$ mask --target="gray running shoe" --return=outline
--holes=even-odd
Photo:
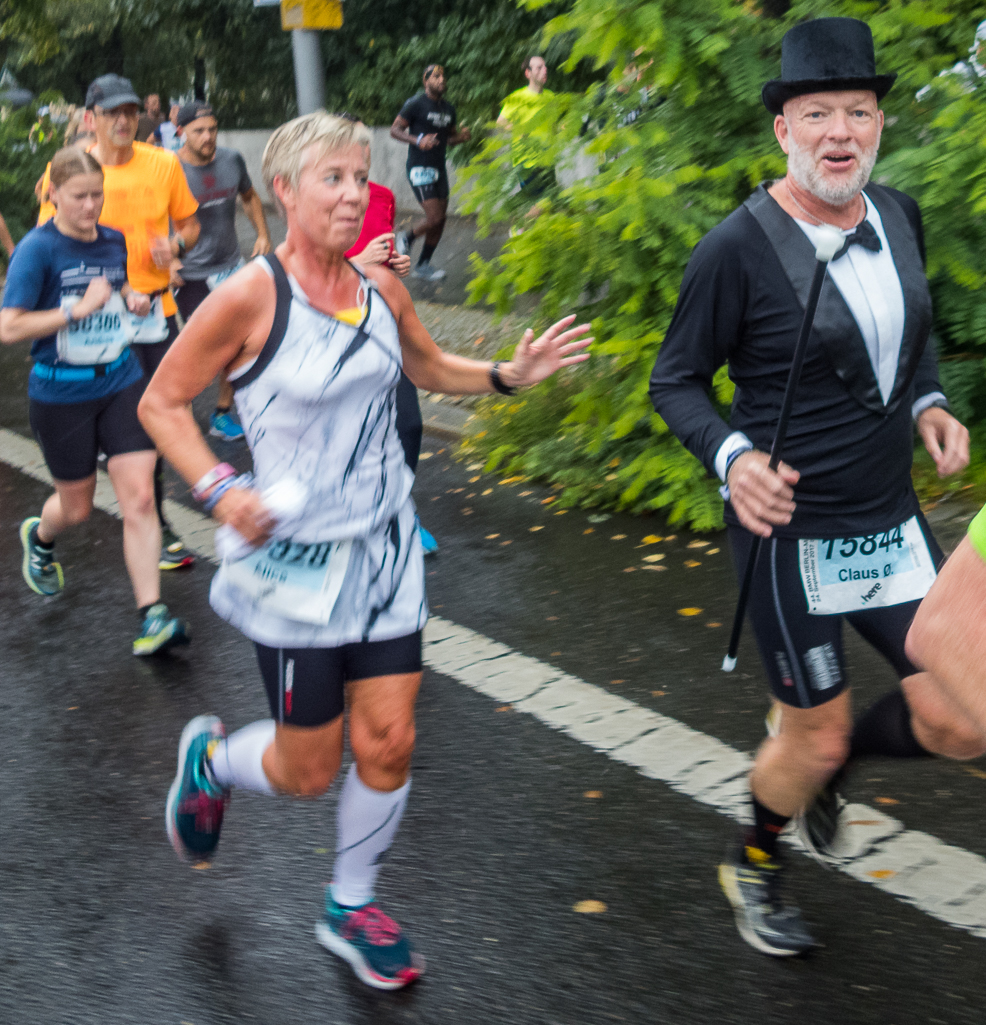
[[[781,904],[778,893],[782,868],[776,863],[768,861],[757,867],[738,854],[719,865],[718,874],[720,885],[733,908],[738,931],[743,939],[756,950],[773,957],[788,957],[803,954],[819,945],[807,930],[798,909]]]
[[[41,522],[39,517],[29,517],[22,522],[19,529],[19,534],[23,549],[22,574],[26,583],[35,593],[46,596],[57,594],[64,588],[63,570],[60,564],[55,561],[52,549],[41,548],[36,542],[36,528]]]
[[[808,853],[821,864],[829,867],[840,862],[833,852],[837,848],[840,829],[840,813],[847,803],[839,792],[845,780],[845,770],[840,770],[826,785],[811,805],[794,818],[795,832]]]
[[[440,268],[432,267],[429,261],[416,265],[412,272],[412,277],[428,281],[438,281],[444,279],[446,272]]]

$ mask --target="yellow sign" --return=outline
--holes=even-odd
[[[287,31],[297,29],[336,30],[343,26],[342,0],[280,0],[282,28]]]

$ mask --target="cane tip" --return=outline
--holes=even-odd
[[[722,667],[722,671],[727,672],[731,672],[735,669],[737,662],[737,658],[727,654],[723,660]]]

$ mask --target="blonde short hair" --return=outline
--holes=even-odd
[[[365,125],[320,110],[297,118],[282,125],[274,131],[265,147],[262,159],[262,176],[269,195],[280,205],[273,188],[274,178],[279,176],[295,188],[312,149],[317,147],[317,156],[357,145],[370,149],[371,136]]]

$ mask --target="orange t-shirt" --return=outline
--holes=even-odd
[[[99,222],[124,233],[128,252],[128,282],[135,290],[148,294],[164,290],[162,301],[165,316],[176,314],[177,307],[168,287],[170,271],[156,267],[150,252],[150,242],[155,236],[169,237],[169,220],[180,221],[195,213],[199,206],[188,186],[181,164],[172,152],[135,141],[133,158],[125,164],[104,166],[104,203]],[[39,225],[54,215],[54,208],[49,202],[43,206],[38,221]],[[41,188],[48,190],[50,165]]]

